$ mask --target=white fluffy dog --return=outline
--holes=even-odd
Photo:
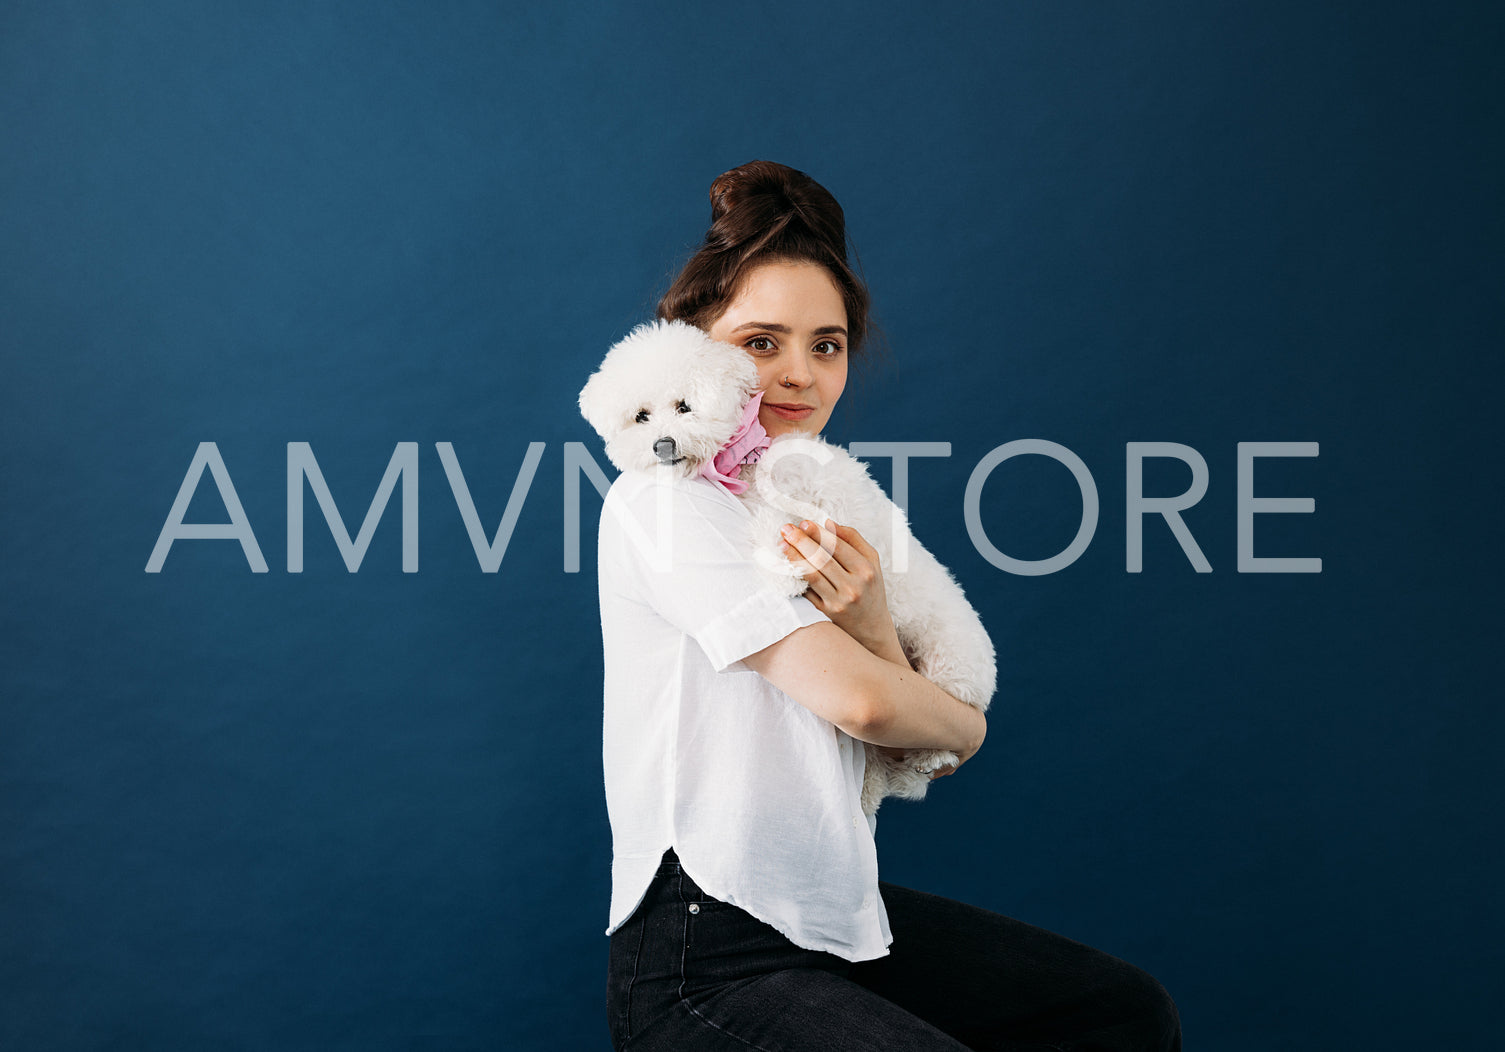
[[[861,463],[837,446],[799,434],[783,434],[741,466],[725,459],[729,442],[735,450],[756,414],[757,374],[751,358],[739,348],[716,341],[682,321],[643,324],[614,346],[579,395],[581,413],[605,441],[608,458],[622,471],[658,470],[665,466],[682,476],[707,475],[738,494],[752,512],[752,554],[772,585],[786,595],[800,595],[808,585],[778,551],[781,525],[807,518],[822,524],[827,519],[856,528],[879,554],[889,610],[905,653],[917,672],[957,699],[985,711],[994,692],[996,672],[993,646],[979,619],[947,570],[914,538],[901,510],[889,500]],[[956,761],[954,753],[913,749],[896,761],[869,744],[862,798],[864,812],[874,814],[884,796],[923,798],[933,771]]]

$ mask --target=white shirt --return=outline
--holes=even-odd
[[[626,921],[640,902],[666,849],[673,846],[686,872],[707,894],[740,907],[800,945],[855,961],[882,957],[892,938],[879,890],[873,824],[863,814],[859,803],[865,756],[861,744],[790,698],[740,661],[804,626],[828,619],[806,599],[781,596],[756,572],[747,535],[751,516],[736,499],[705,479],[679,479],[624,472],[605,498],[598,536],[598,568],[605,671],[603,761],[614,852],[608,935]]]

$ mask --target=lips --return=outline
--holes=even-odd
[[[768,409],[782,419],[789,421],[802,421],[814,413],[815,407],[799,404],[785,404],[771,403],[765,400],[761,407]]]

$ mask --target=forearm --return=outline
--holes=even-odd
[[[869,704],[859,708],[857,717],[844,730],[853,737],[880,746],[907,749],[926,748],[951,750],[966,757],[977,751],[986,733],[986,721],[981,712],[946,693],[911,669],[900,650],[897,661],[885,659],[871,670],[868,688]]]
[[[885,747],[946,749],[968,757],[980,746],[986,730],[983,714],[939,689],[908,666],[895,638],[893,645],[898,661],[872,653],[833,624],[823,623],[803,628],[770,647],[746,659],[746,664],[800,703],[855,738]]]
[[[860,641],[871,654],[909,674],[909,679],[919,679],[919,684],[908,683],[902,675],[895,682],[883,684],[879,697],[888,696],[898,703],[875,707],[873,724],[844,729],[852,736],[881,746],[895,757],[912,748],[944,748],[970,755],[980,743],[985,727],[980,714],[919,676],[905,652],[891,621],[886,621],[886,636]],[[893,745],[878,738],[894,735],[907,739],[930,732],[948,735],[972,733],[977,737],[971,747],[951,745],[938,746],[913,744]],[[934,688],[927,692],[921,684]],[[974,721],[968,712],[978,717]]]
[[[785,556],[802,568],[809,585],[805,597],[830,618],[831,624],[804,628],[787,645],[777,644],[748,663],[800,703],[859,739],[889,750],[942,749],[956,752],[963,761],[977,750],[986,732],[981,713],[941,690],[914,671],[901,645],[889,610],[879,555],[857,530],[828,520],[823,528],[808,521],[782,528]]]
[[[859,640],[870,653],[892,664],[908,669],[913,668],[904,652],[897,633],[889,621],[886,636],[873,640]]]

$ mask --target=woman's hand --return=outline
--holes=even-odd
[[[810,584],[805,597],[836,624],[872,653],[908,667],[888,610],[879,555],[854,527],[839,525],[828,518],[824,527],[810,521],[782,527],[782,551]]]
[[[879,557],[860,532],[826,519],[825,529],[809,521],[783,527],[783,553],[811,585],[804,596],[831,621],[831,625],[809,625],[745,660],[747,665],[810,710],[855,737],[899,756],[911,749],[947,749],[958,756],[956,764],[932,773],[931,778],[943,778],[974,757],[987,734],[987,720],[978,712],[919,675],[909,663],[890,614]],[[860,644],[855,654],[880,660],[866,679],[854,655],[831,659],[852,643]]]

